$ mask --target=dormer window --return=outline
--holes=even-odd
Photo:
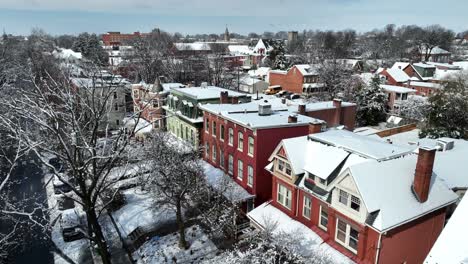
[[[278,161],[277,170],[286,175],[291,176],[292,170],[291,172],[291,168],[289,164],[290,163],[285,162],[282,160],[278,159]]]
[[[359,198],[344,191],[340,189],[339,192],[339,202],[352,209],[358,212],[359,212],[361,203]]]

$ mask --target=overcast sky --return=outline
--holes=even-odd
[[[387,24],[414,24],[421,25],[438,24],[452,29],[457,32],[468,29],[468,0],[392,0],[388,1],[368,0],[200,0],[0,0],[0,25],[7,33],[28,34],[33,27],[39,27],[52,34],[73,34],[85,31],[99,33],[110,31],[132,32],[137,31],[145,32],[157,27],[170,32],[193,33],[223,33],[226,23],[231,32],[243,33],[288,30],[321,29],[343,29],[352,28],[358,31],[363,31],[382,27]]]

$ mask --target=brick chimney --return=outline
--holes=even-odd
[[[324,122],[320,120],[315,120],[317,121],[310,122],[309,125],[309,134],[314,134],[322,132],[322,128],[324,124]]]
[[[420,203],[426,202],[428,198],[433,168],[436,150],[436,148],[424,147],[419,148],[418,158],[415,171],[413,184],[412,189],[417,198]]]
[[[231,103],[234,104],[238,104],[239,102],[239,98],[237,97],[232,97],[231,99]]]
[[[220,103],[222,104],[226,104],[230,103],[228,101],[228,91],[221,91],[220,96]]]
[[[342,104],[342,100],[340,99],[333,99],[333,106],[335,107],[333,125],[339,126],[341,123],[341,114],[342,110],[341,108]]]
[[[297,123],[297,115],[289,115],[288,118],[288,123]]]
[[[302,115],[306,115],[306,105],[304,104],[299,104],[298,107],[298,113]]]

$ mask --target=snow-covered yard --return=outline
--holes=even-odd
[[[140,191],[138,188],[134,188],[123,191],[126,200],[126,204],[121,208],[113,213],[113,216],[123,236],[127,236],[138,227],[140,227],[144,230],[151,230],[170,221],[174,221],[176,217],[174,209],[166,205],[157,205],[153,196],[153,194]]]
[[[134,259],[137,259],[137,263],[142,264],[176,263],[194,263],[198,263],[204,260],[214,257],[217,251],[216,247],[210,239],[203,232],[200,227],[195,225],[186,229],[186,236],[187,240],[191,246],[188,250],[183,250],[179,248],[178,243],[179,236],[177,232],[163,237],[154,237],[141,246],[133,255]]]

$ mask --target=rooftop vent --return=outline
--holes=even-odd
[[[442,151],[446,151],[450,150],[454,148],[454,143],[455,143],[453,139],[449,138],[440,138],[438,139],[437,140],[437,145],[439,146],[439,150]]]
[[[206,88],[208,85],[208,83],[206,82],[202,82],[201,84],[201,88]]]

